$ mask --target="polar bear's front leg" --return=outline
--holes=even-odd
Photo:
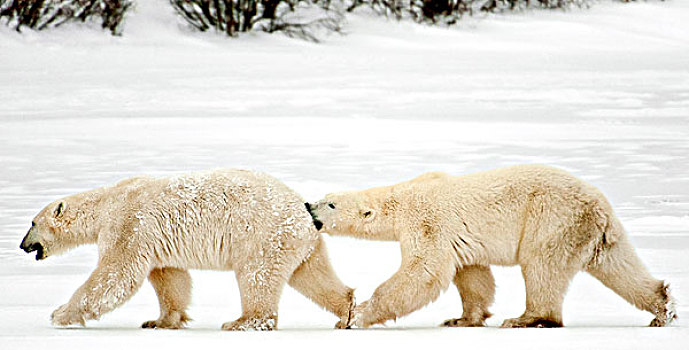
[[[160,308],[160,315],[158,319],[144,322],[141,328],[154,328],[177,329],[183,328],[186,323],[191,320],[186,311],[191,298],[191,277],[188,271],[176,268],[167,267],[165,268],[154,268],[149,274],[148,278],[152,285],[158,297]]]
[[[84,325],[86,320],[95,319],[119,306],[129,299],[142,284],[149,267],[130,257],[124,256],[111,256],[100,257],[98,266],[92,273],[86,282],[76,291],[67,304],[61,306],[52,313],[51,320],[54,325],[63,326],[78,324]]]
[[[489,266],[471,265],[459,269],[453,280],[459,292],[462,300],[463,312],[461,318],[455,319],[448,319],[442,325],[448,327],[478,327],[485,326],[485,320],[492,315],[487,309],[494,302],[495,288],[495,284],[493,276]]]
[[[403,262],[401,268],[388,280],[378,287],[371,298],[354,308],[351,325],[364,328],[403,316],[417,310],[431,302],[439,296],[440,292],[448,287],[454,271],[454,267],[441,251],[432,251],[430,256],[423,257],[423,249],[410,257],[403,256]],[[403,254],[405,250],[403,246]]]

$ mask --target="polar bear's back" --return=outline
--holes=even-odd
[[[462,232],[462,242],[480,241],[481,250],[471,250],[469,255],[459,255],[461,264],[474,264],[482,256],[487,258],[482,263],[509,265],[516,263],[525,245],[538,248],[542,242],[560,242],[565,246],[575,246],[586,245],[605,235],[607,242],[615,241],[623,231],[608,201],[598,189],[564,170],[540,165],[520,165],[459,176],[423,175],[409,182],[400,184],[395,193],[414,200],[409,202],[423,209],[414,211],[432,215],[443,223],[441,226],[453,228],[447,232],[451,240],[458,232]],[[575,234],[563,228],[581,227]],[[475,232],[469,232],[462,227],[475,228]]]
[[[272,176],[253,171],[229,169],[208,171],[163,178],[139,178],[135,180],[126,180],[116,186],[124,186],[121,192],[126,193],[124,202],[131,208],[124,215],[133,218],[134,231],[150,237],[156,256],[160,258],[163,265],[193,268],[214,268],[227,269],[248,258],[245,254],[277,254],[283,249],[305,250],[303,254],[293,254],[302,257],[318,236],[301,197],[294,191]]]
[[[197,205],[204,204],[216,206],[221,210],[225,209],[229,210],[245,206],[265,209],[270,208],[278,210],[296,209],[300,212],[307,213],[303,210],[303,201],[301,196],[277,179],[264,173],[238,169],[223,169],[217,170],[191,173],[178,176],[159,178],[142,177],[123,181],[126,186],[141,186],[145,191],[140,201],[151,202],[161,206],[175,205],[179,202],[184,205],[191,208]],[[308,214],[303,216],[308,220]]]
[[[479,190],[484,193],[495,191],[503,193],[506,188],[516,195],[522,195],[542,192],[589,196],[605,200],[604,196],[598,189],[564,170],[544,165],[517,165],[508,167],[457,176],[437,172],[426,173],[404,184],[414,186],[426,186],[430,188],[441,187],[444,193],[451,193],[455,191],[470,191]]]

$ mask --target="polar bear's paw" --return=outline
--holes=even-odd
[[[336,323],[335,328],[336,329],[351,329],[351,324],[353,317],[353,313],[356,306],[356,301],[353,294],[353,290],[352,290],[350,298],[350,302],[348,310],[345,315],[342,315],[341,319]]]
[[[60,326],[66,326],[80,324],[78,325],[85,326],[85,318],[82,312],[68,304],[64,304],[54,311],[51,316],[51,321],[53,325]]]
[[[666,310],[662,315],[657,316],[649,325],[651,327],[662,327],[669,326],[676,318],[677,320],[677,315],[674,309],[674,308]]]
[[[370,300],[362,303],[354,307],[351,313],[351,316],[349,322],[349,329],[354,327],[359,328],[367,328],[374,324],[378,323],[376,321],[371,308]]]
[[[255,318],[257,317],[246,317],[242,316],[237,320],[230,322],[224,323],[222,326],[222,330],[233,331],[271,331],[277,329],[277,316]]]
[[[663,282],[659,288],[658,293],[660,296],[660,302],[661,306],[657,308],[656,314],[656,318],[648,325],[651,327],[662,327],[670,325],[677,318],[676,307],[676,303],[674,299],[670,294],[670,288],[667,283]]]
[[[192,319],[184,312],[171,312],[166,315],[156,320],[152,320],[144,322],[141,326],[143,328],[172,329],[180,329],[185,328],[185,324]]]
[[[349,324],[349,320],[341,320],[337,322],[335,326],[335,329],[351,329],[351,327]]]
[[[518,318],[506,319],[501,326],[501,328],[556,328],[563,327],[563,323],[544,318],[532,317],[520,317]]]
[[[449,319],[443,322],[441,326],[448,327],[484,327],[485,323],[483,320],[471,319],[466,318],[462,317],[463,318]]]

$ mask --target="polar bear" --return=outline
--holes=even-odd
[[[636,307],[655,314],[650,326],[665,326],[676,317],[667,284],[652,277],[637,256],[611,206],[599,190],[564,171],[540,165],[523,165],[457,177],[441,173],[429,173],[409,181],[390,186],[327,195],[323,200],[307,205],[316,227],[334,235],[346,235],[365,239],[399,241],[403,260],[399,271],[376,289],[371,299],[358,305],[353,312],[352,325],[366,327],[409,314],[434,300],[453,282],[458,288],[463,304],[463,317],[445,321],[444,326],[482,326],[489,314],[488,308],[494,300],[495,284],[489,265],[520,265],[526,285],[526,311],[519,317],[505,320],[501,327],[561,327],[563,298],[569,283],[577,272],[585,270]]]
[[[277,328],[278,302],[285,282],[316,303],[339,317],[338,328],[346,327],[353,305],[353,290],[344,285],[335,274],[329,262],[324,242],[316,230],[300,196],[278,180],[265,174],[242,170],[217,170],[167,178],[136,177],[116,184],[63,198],[48,205],[34,219],[20,246],[27,253],[37,251],[35,259],[40,260],[83,244],[97,244],[99,255],[97,267],[85,283],[78,289],[67,303],[53,312],[51,321],[56,325],[84,324],[86,320],[96,319],[127,301],[140,287],[147,275],[159,299],[160,315],[158,319],[142,323],[144,328],[182,328],[190,319],[186,312],[191,296],[191,281],[188,269],[234,270],[240,291],[243,314],[238,320],[221,325],[223,330],[271,330]]]

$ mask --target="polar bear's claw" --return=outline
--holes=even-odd
[[[501,328],[558,328],[563,327],[563,323],[544,318],[532,317],[520,317],[518,318],[506,319],[501,326]]]
[[[180,329],[184,328],[184,325],[180,323],[174,324],[162,322],[158,320],[151,320],[144,322],[141,326],[141,328],[160,329]]]
[[[222,326],[222,330],[233,331],[271,331],[277,329],[277,318],[274,317],[256,318],[241,317],[240,319],[230,322],[224,323]]]
[[[185,328],[185,324],[192,319],[184,312],[168,312],[165,316],[160,318],[156,320],[152,320],[144,322],[141,326],[141,328],[154,328],[165,329],[180,329]]]
[[[158,328],[157,325],[156,320],[150,320],[143,323],[142,322],[141,328]]]
[[[464,318],[461,318],[449,319],[443,322],[441,326],[448,327],[484,327],[485,323],[483,321],[477,320],[473,320],[469,319],[462,317]]]

